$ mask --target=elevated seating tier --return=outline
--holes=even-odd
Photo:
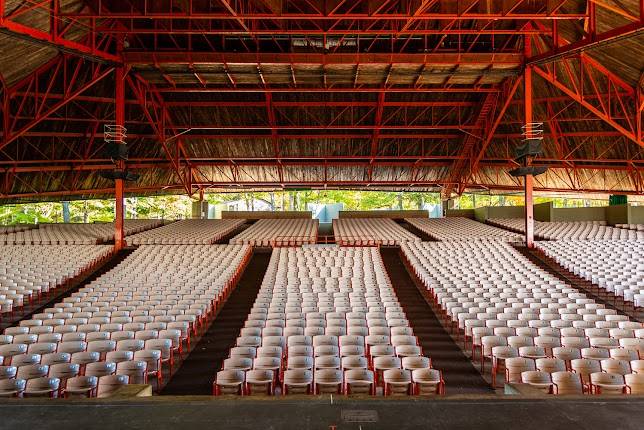
[[[251,226],[230,240],[230,244],[247,244],[253,246],[265,247],[272,246],[300,246],[306,244],[314,244],[317,242],[318,228],[319,221],[310,219],[260,219]]]
[[[114,239],[114,223],[105,223],[77,224],[71,223],[69,224],[41,224],[36,228],[0,235],[0,244],[19,245],[57,245],[79,245],[83,244],[87,245],[104,243]],[[125,220],[124,225],[124,231],[126,236],[138,233],[153,228],[160,226],[164,223],[159,220]]]
[[[579,240],[632,240],[636,239],[640,240],[644,240],[644,231],[632,230],[607,226],[605,222],[601,221],[552,222],[548,222],[534,221],[534,231],[535,237],[539,239],[554,240],[568,239]],[[487,222],[492,225],[507,229],[516,232],[521,233],[525,232],[524,220],[517,218],[490,218]]]
[[[206,219],[202,220],[198,219],[192,220],[182,220],[158,228],[135,234],[127,238],[127,243],[131,245],[146,245],[191,244],[195,245],[202,244],[214,244],[232,233],[244,224],[246,220],[240,219],[214,220]]]
[[[0,379],[10,379],[15,390],[2,394],[22,396],[43,395],[54,397],[64,394],[81,394],[93,396],[101,392],[101,378],[107,376],[121,376],[120,383],[146,383],[148,376],[155,376],[159,386],[162,381],[163,369],[173,365],[175,354],[181,354],[185,345],[189,347],[191,337],[195,335],[228,295],[251,251],[249,246],[214,245],[210,246],[169,245],[165,246],[141,246],[113,269],[58,303],[14,327],[8,327],[0,338],[0,366]]]
[[[408,241],[420,241],[420,239],[391,219],[387,218],[342,218],[333,220],[333,229],[336,243],[343,246],[366,246],[389,245],[396,245]]]
[[[113,247],[102,245],[56,245],[44,246],[22,245],[0,245],[0,314],[14,312],[28,303],[36,301],[41,295],[45,295],[93,266],[111,254]]]
[[[418,393],[433,394],[444,392],[441,372],[432,368],[430,359],[425,357],[393,289],[377,248],[355,248],[332,246],[309,246],[302,248],[283,248],[274,250],[258,296],[239,335],[214,383],[214,394],[243,394],[258,395],[275,394],[277,384],[282,395],[297,393],[319,393],[408,394]]]
[[[408,243],[401,247],[412,269],[428,290],[431,297],[442,311],[446,324],[452,326],[463,339],[465,348],[471,345],[472,359],[479,362],[483,372],[486,361],[491,361],[493,385],[500,369],[505,368],[505,382],[521,382],[523,378],[550,387],[554,386],[557,372],[575,370],[587,392],[602,393],[602,383],[618,385],[605,389],[625,392],[628,383],[624,376],[640,372],[644,349],[644,326],[595,301],[536,266],[506,242],[461,242]],[[601,382],[605,376],[593,376],[597,371],[616,375],[611,382]],[[539,370],[547,375],[522,374]],[[587,365],[590,371],[585,373],[580,368]]]
[[[425,219],[415,218],[411,218],[404,220],[426,234],[434,240],[443,241],[482,240],[498,240],[518,242],[523,239],[520,235],[498,228],[477,222],[468,218],[460,217],[450,217],[446,218]]]

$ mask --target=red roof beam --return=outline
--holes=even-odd
[[[0,160],[0,171],[15,170],[19,172],[33,172],[45,169],[52,171],[83,170],[101,170],[113,165],[110,159],[104,158],[93,159],[19,160]],[[606,169],[623,170],[631,167],[638,168],[644,165],[644,160],[591,158],[540,158],[534,161],[543,164],[549,164],[556,168],[566,166],[569,161],[579,162],[578,169]],[[297,166],[318,166],[325,161],[330,165],[346,166],[351,165],[367,165],[373,159],[369,155],[351,156],[330,155],[326,156],[286,157],[279,157],[286,165]],[[459,155],[428,155],[424,156],[407,155],[403,156],[374,156],[374,164],[382,166],[423,164],[421,163],[444,165],[463,156]],[[278,159],[273,157],[227,157],[215,158],[189,158],[193,166],[225,166],[233,163],[242,166],[275,166]],[[129,158],[128,167],[140,169],[153,168],[161,166],[171,168],[167,158],[161,157],[154,158]],[[493,166],[516,165],[515,161],[511,158],[485,158],[480,161],[488,167]]]
[[[287,182],[283,183],[269,182],[239,182],[235,185],[228,183],[195,183],[196,186],[202,186],[206,188],[226,188],[233,192],[239,192],[240,189],[247,188],[283,189],[283,186],[304,186],[325,189],[336,187],[341,187],[345,189],[359,189],[367,187],[375,191],[377,187],[417,186],[433,188],[439,185],[435,182],[418,182],[414,183],[404,182],[385,182],[381,181],[368,183],[364,182],[309,182],[305,183],[299,182]],[[114,194],[114,187],[109,188],[97,188],[81,190],[61,191],[46,191],[42,192],[10,194],[4,193],[0,194],[0,199],[34,199],[54,197],[79,196],[109,196]],[[126,187],[125,192],[130,195],[164,192],[170,192],[183,188],[179,183],[153,186],[141,187]],[[476,183],[470,185],[471,189],[479,189],[499,191],[520,191],[523,187],[508,185],[500,185]],[[613,194],[640,195],[641,193],[631,190],[623,190],[617,189],[606,191],[597,189],[583,188],[574,191],[578,193],[597,194]],[[538,192],[571,193],[571,189],[535,186],[534,190]]]
[[[271,20],[276,21],[325,21],[334,22],[338,20],[367,21],[393,21],[406,22],[412,19],[416,21],[459,20],[532,20],[540,21],[569,20],[576,21],[587,18],[588,13],[549,12],[545,10],[538,12],[510,12],[480,12],[460,11],[456,12],[434,11],[424,11],[420,14],[410,13],[377,13],[371,14],[358,12],[338,13],[323,13],[319,11],[308,13],[268,13],[246,12],[236,14],[193,10],[189,13],[171,12],[153,12],[154,8],[150,5],[159,0],[144,0],[144,6],[125,12],[116,12],[105,10],[94,11],[87,9],[77,12],[60,13],[63,18],[86,19],[92,18],[101,19],[128,20],[146,19],[151,20],[200,20],[219,20],[238,21],[239,19],[255,21]],[[361,0],[352,0],[353,5]]]
[[[448,93],[452,94],[469,93],[478,93],[499,92],[499,89],[495,87],[482,87],[477,88],[469,87],[456,87],[452,86],[444,87],[389,87],[385,89],[384,87],[310,87],[265,87],[260,85],[255,87],[239,87],[235,88],[227,87],[194,87],[190,86],[184,87],[157,87],[156,90],[161,93],[265,93],[267,92],[274,93],[376,93],[384,92],[391,93]]]
[[[459,35],[463,36],[476,35],[510,36],[527,35],[543,36],[551,34],[552,30],[541,30],[535,29],[531,30],[519,29],[492,29],[479,30],[473,29],[420,29],[400,31],[394,29],[388,30],[363,30],[359,29],[317,30],[309,29],[291,30],[254,30],[250,33],[256,36],[330,36],[340,36],[357,35],[361,37],[366,36],[396,36],[400,35],[411,36],[452,35]],[[243,31],[220,28],[203,29],[203,28],[156,29],[131,27],[125,28],[99,27],[97,31],[108,34],[165,35],[191,35],[242,36],[249,33]]]
[[[353,139],[371,139],[372,133],[326,133],[298,134],[278,133],[277,137],[281,139],[311,140],[332,139],[340,140]],[[270,139],[270,134],[251,133],[229,134],[193,134],[187,133],[182,135],[182,140],[226,140],[243,139],[247,140]],[[381,133],[377,139],[417,140],[422,139],[457,139],[462,137],[462,133]],[[88,134],[84,132],[63,132],[31,131],[23,134],[24,137],[50,138],[87,138]],[[590,130],[588,131],[575,131],[563,132],[558,135],[567,138],[594,137],[618,137],[622,136],[621,132],[609,130],[596,131]],[[521,139],[522,135],[518,133],[495,133],[491,139]],[[128,138],[155,139],[157,135],[141,133],[128,133]],[[98,137],[103,138],[103,133],[97,133]],[[107,123],[106,119],[97,121]]]
[[[499,53],[495,54],[481,53],[337,53],[258,53],[230,52],[225,53],[209,52],[195,52],[127,51],[123,53],[125,63],[133,65],[142,64],[148,65],[179,64],[199,65],[204,64],[241,64],[256,65],[265,63],[272,65],[295,65],[299,64],[316,65],[354,65],[358,64],[383,65],[399,64],[464,65],[497,65],[521,67],[523,59],[523,53]]]

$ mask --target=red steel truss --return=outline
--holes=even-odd
[[[230,192],[237,193],[241,189],[257,189],[280,190],[292,188],[332,189],[355,188],[375,191],[382,190],[405,188],[410,191],[426,188],[434,188],[444,183],[440,181],[376,181],[369,183],[362,181],[350,180],[352,181],[287,181],[283,183],[259,181],[239,181],[234,187],[230,181],[220,182],[203,182],[194,184],[205,190],[211,188],[221,192]],[[70,190],[34,192],[16,193],[7,196],[13,199],[32,199],[58,197],[87,196],[102,196],[114,194],[114,187],[109,188],[96,188],[68,191]],[[169,184],[162,187],[156,186],[138,186],[126,187],[125,194],[137,195],[162,192],[175,193],[182,193],[183,185]],[[522,191],[524,187],[517,185],[471,184],[473,190],[501,192],[513,192]],[[571,188],[560,188],[543,186],[538,188],[539,191],[557,193],[571,193]],[[615,188],[607,191],[616,194],[634,195],[639,194],[629,189]],[[585,193],[599,193],[595,188],[576,188],[574,192]]]
[[[545,122],[547,140],[555,147],[555,157],[538,159],[575,190],[596,192],[578,172],[586,170],[623,172],[630,185],[618,184],[605,191],[642,194],[644,186],[642,153],[633,153],[619,159],[605,157],[612,149],[631,141],[644,148],[642,120],[644,114],[643,75],[638,85],[630,84],[595,58],[593,51],[643,32],[644,1],[640,1],[638,14],[616,2],[589,1],[581,11],[573,0],[495,2],[486,0],[221,0],[210,2],[168,0],[90,0],[78,11],[61,10],[58,0],[21,2],[18,8],[7,11],[6,0],[0,0],[0,32],[26,42],[58,49],[58,55],[21,80],[8,85],[1,76],[0,199],[114,193],[114,189],[84,189],[78,185],[85,174],[110,168],[110,162],[101,157],[103,124],[114,122],[110,107],[118,98],[97,90],[120,69],[124,74],[123,122],[136,145],[159,145],[159,157],[131,158],[126,165],[132,170],[163,169],[172,172],[168,181],[149,187],[131,187],[123,192],[181,191],[191,195],[198,190],[235,186],[259,188],[318,187],[440,187],[446,196],[469,189],[520,190],[522,184],[500,185],[483,170],[512,168],[511,149],[520,140],[525,108],[522,91],[526,64],[535,78],[546,81],[561,94],[532,98],[532,120]],[[271,157],[194,158],[188,144],[206,139],[216,146],[235,139],[265,141],[272,147]],[[336,142],[326,155],[293,157],[285,154],[284,143],[291,140]],[[243,112],[244,108],[262,112],[233,124],[192,115],[193,108]],[[620,17],[625,24],[598,34],[597,9],[602,8]],[[359,84],[361,65],[378,66],[385,70],[380,85]],[[326,68],[354,68],[353,85],[328,83]],[[580,159],[573,154],[579,146],[599,137],[611,142],[605,149]],[[585,33],[579,40],[565,40],[558,31],[563,22],[583,25]],[[298,68],[322,67],[321,83],[305,84],[298,79]],[[244,180],[244,167],[273,169],[274,180]],[[317,180],[292,180],[288,168],[319,168]],[[392,84],[389,78],[397,68],[413,68],[414,82]],[[210,84],[204,68],[220,64],[227,82]],[[350,181],[333,176],[334,167],[362,169],[362,175]],[[466,70],[482,71],[474,83],[460,83],[448,76]],[[290,71],[289,84],[274,84],[268,71],[275,67]],[[428,69],[443,67],[444,82],[426,84],[422,76]],[[379,180],[379,169],[407,168],[405,178]],[[238,80],[235,67],[252,67],[259,82]],[[49,29],[28,24],[34,13],[51,17]],[[440,178],[423,176],[422,169],[432,167],[448,169]],[[486,154],[492,144],[506,147],[505,158]],[[315,117],[318,109],[333,111],[331,121]],[[152,70],[165,81],[154,84],[144,76]],[[494,72],[504,77],[500,82],[486,83],[485,76]],[[564,125],[582,121],[591,126],[572,131]],[[334,94],[329,100],[312,101],[309,94]],[[191,76],[194,82],[175,79],[176,70]],[[225,99],[245,92],[254,95],[247,100]],[[535,190],[565,191],[545,186],[535,179]],[[60,147],[69,148],[69,157],[53,156]],[[226,182],[210,178],[209,170],[230,179]],[[16,182],[33,191],[13,193]],[[52,192],[47,185],[60,180],[60,189]],[[353,141],[349,154],[338,151]],[[535,55],[523,51],[528,40]],[[35,179],[26,185],[25,174],[33,174]],[[295,110],[304,121],[291,120]],[[119,44],[125,43],[124,53],[116,53]],[[188,111],[189,115],[176,116],[175,110]]]
[[[305,2],[294,0],[221,0],[213,2],[138,0],[127,2],[112,2],[94,0],[88,2],[91,6],[88,11],[62,14],[62,16],[75,19],[118,19],[136,24],[140,21],[175,21],[180,22],[199,21],[200,25],[207,21],[214,21],[219,25],[230,24],[229,29],[236,29],[244,34],[251,33],[260,28],[280,28],[291,26],[301,29],[313,28],[357,31],[367,25],[378,28],[385,26],[399,32],[413,31],[428,21],[478,21],[482,22],[514,20],[576,20],[587,17],[587,13],[569,13],[562,8],[568,1],[538,2],[523,0],[512,2],[499,2],[492,8],[487,0],[421,0],[411,1],[389,0],[310,0]]]
[[[154,131],[154,137],[162,147],[165,155],[170,162],[173,170],[175,174],[182,184],[187,194],[192,196],[192,186],[190,182],[190,162],[187,157],[182,138],[178,137],[178,133],[172,122],[172,120],[160,94],[144,82],[139,79],[134,79],[131,77],[127,77],[128,84],[134,94],[139,105],[143,112],[148,123]],[[171,136],[166,136],[166,128],[172,132]],[[185,169],[182,165],[182,160],[186,160],[184,161]]]
[[[644,147],[641,126],[642,107],[639,92],[583,52],[570,57],[566,57],[554,63],[548,63],[542,66],[531,66],[536,74],[540,76],[565,94],[632,141]],[[597,96],[605,93],[604,97]]]
[[[125,244],[124,219],[125,221],[125,181],[122,179],[115,179],[115,218],[114,225],[115,229],[114,236],[114,247],[115,251],[119,251],[124,248]],[[114,125],[117,127],[124,127],[125,121],[125,70],[123,66],[118,66],[115,71],[115,120]],[[117,160],[116,167],[120,170],[125,170],[125,160]],[[119,48],[123,48],[119,43]]]
[[[7,0],[0,0],[0,33],[38,45],[56,48],[61,52],[107,63],[118,63],[122,62],[122,58],[109,50],[115,47],[110,45],[112,37],[104,32],[99,32],[97,28],[98,20],[67,17],[63,18],[59,0],[36,0],[20,2],[17,7],[13,5],[12,11],[7,11]],[[45,30],[25,23],[25,17],[32,17],[38,15],[49,16],[49,29]],[[81,31],[88,36],[80,40],[75,40],[74,34]]]
[[[64,54],[37,70],[26,78],[5,90],[3,112],[5,116],[3,131],[3,137],[0,141],[0,149],[24,135],[44,120],[50,117],[78,96],[108,76],[113,71],[113,67],[88,61],[83,58],[71,56]],[[62,85],[62,94],[51,97],[54,86],[59,93],[60,89]]]
[[[628,37],[644,34],[644,1],[639,1],[639,15],[633,15],[617,6],[602,6],[632,22],[626,25],[598,34],[596,9],[598,5],[591,0],[588,4],[588,15],[585,37],[579,41],[571,42],[562,37],[555,31],[552,36],[552,49],[531,57],[526,61],[533,68],[534,72],[623,135],[640,146],[644,146],[642,135],[642,115],[644,107],[641,96],[641,80],[635,88],[599,62],[590,56],[591,51]],[[541,45],[534,43],[533,47],[538,50]]]

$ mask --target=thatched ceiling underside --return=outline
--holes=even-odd
[[[479,136],[472,152],[463,151],[469,136],[481,132],[475,125],[490,91],[523,76],[522,40],[498,36],[495,46],[473,45],[472,52],[446,52],[442,62],[409,60],[385,61],[380,57],[325,62],[312,60],[327,55],[317,47],[293,45],[291,54],[311,54],[309,61],[288,62],[288,52],[262,53],[255,62],[235,51],[195,54],[187,61],[167,61],[177,51],[171,46],[149,48],[150,35],[130,36],[126,57],[132,59],[129,77],[158,91],[169,111],[163,130],[168,140],[165,150],[131,86],[126,87],[126,124],[130,149],[129,168],[142,176],[131,188],[132,194],[185,193],[185,174],[189,170],[194,191],[201,187],[211,191],[236,191],[243,189],[336,188],[440,191],[452,178],[459,157],[466,157],[464,179],[469,190],[495,193],[519,189],[521,181],[511,177],[513,150],[520,141],[524,118],[523,83],[518,88],[487,146],[478,154],[482,140]],[[109,196],[113,183],[101,177],[93,166],[109,166],[101,136],[102,124],[114,121],[114,78],[112,74],[29,129],[29,133],[0,147],[0,202]],[[536,163],[550,166],[550,171],[534,180],[537,190],[641,194],[644,186],[644,148],[540,76],[533,77],[534,120],[544,123],[544,152]],[[644,34],[637,33],[599,46],[583,53],[636,91],[641,86],[644,67]],[[0,33],[0,74],[8,89],[62,55],[57,49]],[[598,34],[630,23],[628,18],[612,12],[607,5],[638,17],[638,0],[604,1],[597,9]],[[22,115],[9,120],[19,126],[28,125],[39,108],[31,99],[14,98],[10,108]],[[558,28],[560,43],[582,40],[585,20],[562,20]],[[27,13],[16,19],[19,23],[46,31],[50,25],[45,13]],[[620,89],[599,78],[583,83],[583,93],[618,93]],[[90,10],[96,2],[76,0],[60,0],[62,11],[73,13]],[[627,127],[634,105],[612,107],[617,124]],[[572,63],[558,68],[563,85],[574,87],[572,77],[581,71]],[[44,73],[38,86],[59,93],[64,89],[52,74]],[[585,13],[587,1],[566,1],[561,11]],[[178,142],[182,145],[179,174],[168,157],[168,151],[176,155]],[[535,49],[549,50],[549,38],[531,38]],[[25,3],[19,0],[7,0],[5,15]],[[88,35],[77,27],[67,37],[79,41]],[[525,26],[525,22],[501,21],[496,28]],[[102,6],[115,11],[124,5],[104,0]],[[402,54],[424,54],[402,46]],[[477,23],[462,21],[461,27],[476,28]],[[440,0],[433,10],[452,6]],[[469,90],[460,92],[439,92],[441,88]],[[474,53],[479,61],[461,61]],[[153,49],[158,55],[153,62],[149,54]],[[491,8],[502,2],[488,1]],[[155,5],[163,11],[164,1]]]

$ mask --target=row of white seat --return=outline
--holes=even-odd
[[[43,377],[41,366],[49,366],[52,360],[57,364],[79,364],[81,377],[91,363],[100,368],[118,371],[119,366],[130,377],[146,373],[162,377],[162,363],[172,363],[176,352],[181,352],[184,343],[189,343],[191,334],[196,332],[226,297],[252,250],[247,246],[213,245],[207,246],[185,245],[150,246],[142,245],[113,269],[54,306],[13,327],[5,329],[0,350],[5,366],[15,366],[20,373],[22,366],[28,366],[25,375],[32,371],[36,379]],[[202,270],[207,265],[210,270]]]
[[[180,220],[164,226],[129,236],[126,242],[131,245],[141,245],[196,244],[211,244],[215,243],[231,233],[244,224],[246,220],[240,219],[193,219],[189,220]]]
[[[640,395],[644,394],[644,374],[638,374],[632,373],[624,375],[602,372],[595,372],[588,375],[588,383],[584,383],[579,373],[572,371],[558,371],[550,373],[545,371],[535,370],[521,371],[520,378],[520,382],[530,385],[546,393],[559,395],[608,394],[627,394]]]
[[[409,243],[403,246],[403,251],[413,271],[425,286],[429,295],[441,310],[446,321],[464,335],[465,342],[472,340],[473,357],[479,346],[481,366],[486,358],[498,359],[494,352],[511,354],[524,348],[523,356],[529,358],[547,357],[556,347],[589,348],[589,353],[608,358],[610,349],[633,350],[637,355],[644,353],[643,325],[598,303],[540,269],[508,244],[500,242],[464,242]]]
[[[482,370],[484,369],[485,357],[492,358],[492,378],[495,379],[498,372],[500,362],[506,362],[511,359],[520,358],[531,360],[536,360],[536,369],[541,370],[546,366],[551,366],[550,371],[570,369],[580,372],[581,366],[591,365],[584,363],[589,360],[596,362],[597,366],[592,371],[603,371],[622,374],[641,372],[644,365],[644,361],[640,359],[640,351],[643,344],[642,339],[626,338],[620,339],[613,345],[603,345],[603,338],[566,337],[558,338],[543,336],[532,338],[528,336],[516,336],[486,335],[478,326],[473,332],[473,342],[472,358],[476,357],[476,345],[480,344],[479,356]],[[597,341],[602,347],[593,346]],[[599,367],[600,360],[603,365]]]
[[[38,227],[36,226],[38,225],[29,224],[19,224],[15,225],[6,225],[0,226],[0,235],[23,231]]]
[[[620,228],[638,231],[644,232],[644,224],[616,224],[615,227]]]
[[[112,247],[103,245],[79,245],[75,246],[65,245],[35,246],[29,245],[0,245],[0,315],[13,312],[24,305],[39,298],[41,294],[45,294],[58,287],[92,267],[112,253]]]
[[[269,370],[275,373],[271,381],[282,381],[282,394],[305,391],[310,393],[312,385],[323,386],[337,393],[346,383],[343,371],[358,370],[375,373],[375,379],[370,382],[378,385],[385,377],[385,394],[407,390],[412,382],[411,373],[413,369],[404,367],[403,362],[416,362],[419,369],[428,369],[425,376],[433,375],[433,391],[442,391],[440,373],[432,370],[430,360],[422,356],[422,350],[397,299],[377,249],[372,247],[358,248],[331,246],[311,246],[302,248],[280,248],[274,250],[259,293],[237,341],[214,384],[215,392],[242,392],[241,385],[250,382],[239,373],[254,370]],[[326,370],[323,380],[314,377],[314,371]],[[265,386],[257,392],[273,392]],[[250,385],[259,385],[254,375]],[[388,376],[378,377],[389,371]]]
[[[557,222],[548,222],[534,221],[534,236],[540,239],[555,240],[571,239],[580,240],[631,240],[635,239],[640,240],[644,239],[644,231],[637,231],[607,226],[605,222],[593,221]],[[497,226],[521,233],[525,232],[524,220],[519,218],[492,218],[487,220],[489,224]]]
[[[333,220],[333,230],[336,243],[346,246],[364,246],[387,245],[397,245],[406,241],[420,241],[420,239],[399,225],[391,219],[387,218],[341,218]]]
[[[281,394],[297,394],[301,393],[310,394],[333,393],[349,395],[353,394],[370,395],[376,395],[378,386],[374,371],[362,368],[347,369],[327,368],[322,368],[314,370],[302,369],[291,369],[284,372],[281,388]],[[383,387],[382,391],[383,395],[425,395],[444,394],[444,381],[439,370],[428,368],[420,369],[388,369],[383,371],[382,380]],[[213,390],[214,395],[228,394],[243,395],[275,395],[277,382],[274,370],[259,367],[247,370],[223,370],[218,373],[217,380]]]
[[[319,220],[307,219],[260,219],[239,234],[230,239],[230,244],[248,244],[252,246],[299,246],[305,244],[315,244],[317,240]]]
[[[109,241],[114,239],[114,223],[99,223],[81,224],[70,223],[68,224],[41,224],[34,228],[22,231],[13,232],[8,234],[0,235],[0,244],[19,245],[39,245],[54,245],[59,244],[63,245],[96,244]],[[126,219],[124,223],[124,231],[126,236],[160,226],[164,223],[159,220]]]
[[[13,378],[11,379],[0,379],[0,398],[5,397],[41,397],[46,396],[54,398],[61,397],[109,397],[121,387],[130,383],[130,377],[126,374],[113,374],[115,375],[93,376],[82,375],[63,379],[49,376],[45,377],[26,380]]]
[[[406,219],[407,222],[422,231],[433,239],[441,241],[480,240],[502,240],[515,242],[519,242],[523,239],[521,235],[499,228],[488,225],[463,217],[448,217],[444,218],[427,219],[423,218],[412,218]]]
[[[537,247],[563,267],[611,293],[622,298],[626,301],[633,302],[636,307],[644,307],[644,240],[605,241],[589,240],[566,240],[560,241],[537,242]]]

